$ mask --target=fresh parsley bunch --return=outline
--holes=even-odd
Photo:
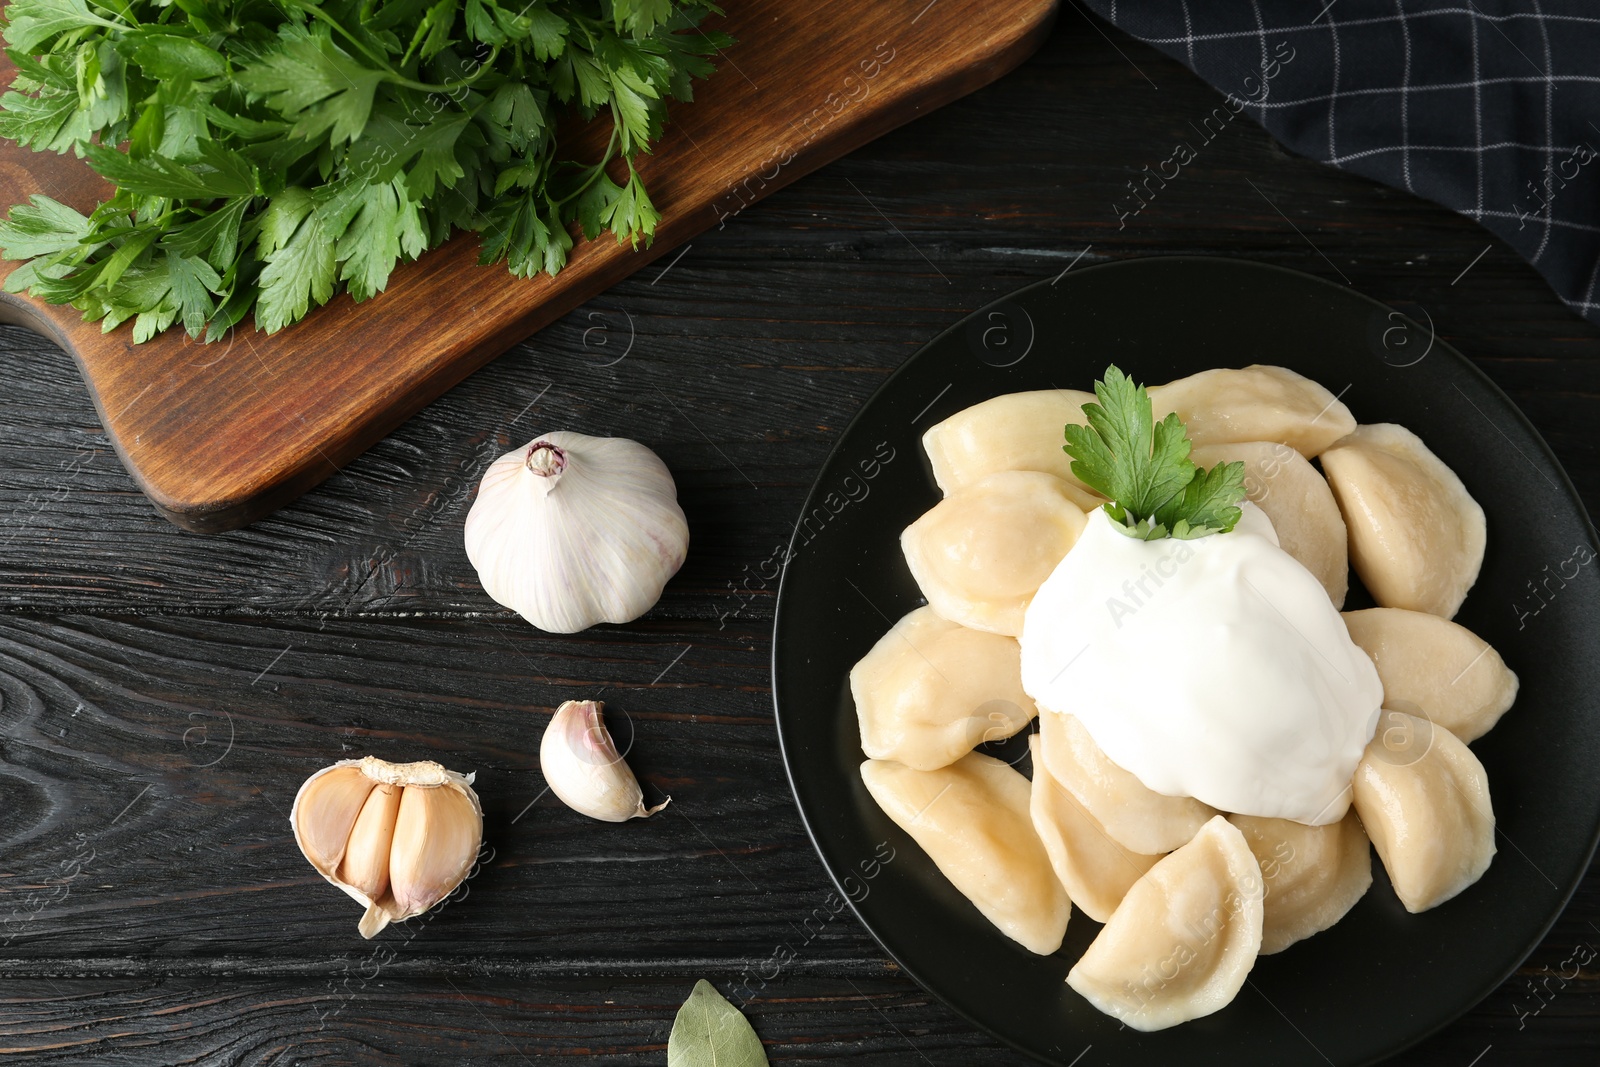
[[[692,79],[712,73],[711,57],[732,39],[697,28],[714,5],[657,0],[10,0],[2,30],[18,75],[0,101],[0,135],[37,150],[78,153],[117,190],[87,216],[42,194],[14,208],[0,230],[5,258],[28,260],[7,279],[6,289],[77,307],[108,331],[131,319],[136,343],[178,322],[192,336],[215,340],[253,311],[257,328],[274,333],[345,289],[359,302],[383,290],[394,267],[466,229],[482,232],[482,263],[505,261],[517,277],[563,269],[576,223],[588,239],[608,229],[622,242],[649,241],[659,217],[634,166],[661,133],[667,99],[689,100]],[[611,135],[602,160],[578,160],[563,149],[557,122],[569,108],[585,119],[608,115]]]
[[[1110,500],[1103,508],[1125,534],[1148,541],[1166,537],[1185,539],[1232,530],[1243,514],[1237,505],[1246,497],[1243,462],[1223,463],[1204,471],[1190,460],[1191,445],[1184,424],[1174,412],[1155,423],[1150,394],[1113,364],[1094,388],[1098,402],[1083,405],[1087,426],[1066,425],[1064,450],[1072,457],[1071,472],[1087,486]]]

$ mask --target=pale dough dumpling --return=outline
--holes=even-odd
[[[1191,842],[1157,862],[1130,890],[1069,975],[1066,982],[1100,1010],[1141,1031],[1159,1030],[1213,1013],[1233,1001],[1253,966],[1262,942],[1263,910],[1261,871],[1242,833],[1220,814],[1209,821]]]
[[[1265,892],[1261,955],[1272,954],[1334,925],[1354,906],[1371,885],[1371,848],[1355,811],[1348,812],[1341,822],[1320,826],[1311,826],[1289,820],[1230,814],[1229,819],[1243,834],[1260,866]]]
[[[1352,640],[1372,658],[1382,682],[1386,706],[1421,711],[1423,716],[1469,743],[1489,731],[1514,703],[1520,681],[1494,649],[1466,628],[1432,614],[1395,608],[1375,608],[1343,614]]]
[[[1352,566],[1379,605],[1428,612],[1448,619],[1453,616],[1476,580],[1484,555],[1486,536],[1485,513],[1467,491],[1460,479],[1409,430],[1394,424],[1363,425],[1321,455],[1323,467],[1346,522]]]
[[[1410,913],[1422,912],[1448,900],[1476,882],[1488,868],[1496,851],[1494,836],[1495,823],[1485,771],[1471,750],[1448,730],[1402,712],[1384,710],[1375,735],[1356,771],[1353,803],[1401,901]]]
[[[949,767],[921,772],[890,761],[867,761],[860,766],[863,782],[881,809],[916,841],[950,882],[996,927],[1034,953],[1049,954],[1059,949],[1069,920],[1070,902],[1030,821],[1028,779],[1001,761],[973,752]]]
[[[1185,422],[1191,442],[1197,446],[1254,441],[1285,443],[1310,459],[1356,428],[1356,421],[1346,406],[1320,384],[1283,367],[1254,365],[1241,369],[1217,369],[1204,371],[1149,390],[1157,420],[1174,411]]]
[[[1055,476],[1037,472],[1007,471],[987,476],[952,493],[905,529],[900,540],[910,571],[930,605],[942,617],[972,628],[1012,636],[1020,636],[1025,609],[1037,590],[1076,541],[1086,522],[1085,512],[1074,503],[1064,482]]]
[[[850,672],[850,683],[860,727],[863,752],[872,759],[892,760],[923,771],[947,766],[983,742],[1005,739],[1023,729],[1035,714],[1034,704],[1021,687],[1018,643],[1014,638],[969,629],[940,618],[931,608],[920,607],[902,618]]]
[[[1349,569],[1347,532],[1344,521],[1326,479],[1299,453],[1284,443],[1257,441],[1195,447],[1190,456],[1198,466],[1208,469],[1222,462],[1244,462],[1247,495],[1269,518],[1279,539],[1279,545],[1321,581],[1335,607],[1342,607],[1348,588]]]
[[[1157,856],[1133,853],[1119,845],[1062,785],[1051,776],[1043,760],[1038,734],[1029,738],[1033,761],[1031,808],[1033,824],[1071,901],[1094,921],[1105,923],[1130,887],[1161,858]]]
[[[930,428],[921,438],[938,486],[947,495],[992,473],[1008,470],[1036,471],[1054,475],[1070,483],[1084,498],[1098,500],[1070,471],[1071,458],[1063,451],[1066,424],[1086,425],[1082,404],[1094,401],[1094,394],[1066,388],[1004,394],[964,409]]]
[[[1216,810],[1192,798],[1167,796],[1150,790],[1133,774],[1116,764],[1099,748],[1088,731],[1074,716],[1041,709],[1039,744],[1047,770],[1122,847],[1137,854],[1156,855],[1169,852],[1190,841]]]

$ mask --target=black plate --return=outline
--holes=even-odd
[[[1037,284],[974,314],[917,353],[868,401],[825,463],[795,534],[778,598],[773,666],[779,732],[793,791],[822,860],[869,930],[907,973],[965,1017],[1044,1061],[1068,1065],[1092,1044],[1092,1064],[1367,1064],[1393,1054],[1450,1022],[1497,988],[1541,940],[1587,868],[1600,830],[1600,560],[1583,505],[1543,440],[1509,399],[1466,359],[1400,313],[1354,292],[1296,272],[1235,260],[1183,257],[1130,260],[1074,271],[1056,283]],[[1488,514],[1488,556],[1458,620],[1493,644],[1522,679],[1521,696],[1499,726],[1472,746],[1487,770],[1498,820],[1498,855],[1484,878],[1453,901],[1416,917],[1403,911],[1375,859],[1373,889],[1337,927],[1258,963],[1234,1004],[1211,1016],[1153,1035],[1121,1028],[1064,985],[1064,976],[1101,927],[1076,910],[1059,954],[1034,956],[998,932],[946,882],[916,845],[878,810],[859,780],[861,754],[847,672],[897,618],[923,602],[898,549],[899,532],[940,498],[919,445],[924,429],[970,404],[1007,392],[1050,387],[1088,388],[1111,360],[1142,382],[1158,383],[1204,369],[1261,363],[1288,366],[1339,393],[1361,422],[1398,422],[1414,430],[1457,473]]]

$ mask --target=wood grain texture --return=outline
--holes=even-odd
[[[11,320],[42,329],[76,356],[116,453],[160,512],[185,529],[212,533],[251,523],[320,482],[484,362],[646,264],[793,180],[898,125],[991,81],[1025,58],[1044,37],[1056,0],[1029,0],[1001,5],[975,0],[943,0],[919,12],[909,5],[862,7],[844,0],[803,3],[768,0],[736,6],[718,25],[739,39],[691,104],[673,104],[664,138],[638,167],[662,216],[651,248],[634,250],[607,236],[577,245],[561,274],[516,280],[501,266],[479,267],[477,235],[462,235],[394,273],[385,292],[358,305],[344,294],[294,327],[267,337],[244,325],[212,346],[192,342],[178,329],[135,347],[126,328],[107,334],[74,311],[0,293]],[[0,199],[9,205],[40,191],[86,211],[103,185],[79,160],[0,147]],[[9,80],[10,63],[0,59],[0,80]]]
[[[1067,8],[1045,48],[1008,78],[875,142],[698,238],[677,265],[634,276],[484,367],[306,497],[249,529],[198,539],[158,518],[115,460],[68,357],[25,330],[0,329],[8,385],[0,397],[0,797],[0,1062],[76,1065],[472,1065],[550,1061],[661,1066],[672,1014],[697,977],[732,994],[784,944],[798,955],[747,1007],[774,1064],[989,1067],[1027,1063],[900,976],[846,910],[809,938],[805,919],[832,890],[792,806],[777,750],[768,689],[771,589],[753,576],[791,529],[816,468],[857,406],[912,351],[975,307],[1084,258],[1193,251],[1248,256],[1337,278],[1390,303],[1416,302],[1526,410],[1547,436],[1592,509],[1600,505],[1600,334],[1565,310],[1532,271],[1498,245],[1451,285],[1491,239],[1464,218],[1285,153],[1240,119],[1122,232],[1110,207],[1120,187],[1218,99],[1183,69],[1105,27],[1125,55]],[[661,452],[678,477],[694,535],[688,564],[646,620],[566,638],[544,637],[504,614],[481,592],[460,543],[477,471],[500,451],[553,427],[636,436]],[[311,768],[354,751],[424,753],[482,772],[493,856],[461,900],[375,944],[354,935],[355,908],[302,864],[280,811]],[[1455,1025],[1393,1061],[1407,1067],[1590,1066],[1600,1054],[1600,961],[1573,962],[1600,942],[1600,873],[1594,871],[1522,970]],[[650,791],[675,798],[655,820],[599,829],[538,798],[537,725],[556,700],[601,691],[640,728],[632,759]],[[1330,267],[1245,180],[1248,176],[1330,258]]]
[[[131,955],[145,969],[201,956],[297,958],[362,948],[352,937],[359,911],[311,870],[292,843],[286,820],[296,789],[313,770],[341,759],[373,754],[396,761],[431,759],[477,776],[492,856],[469,885],[473,905],[446,909],[396,939],[421,931],[438,951],[537,969],[573,958],[638,960],[641,946],[666,957],[721,956],[731,936],[749,951],[793,936],[792,921],[821,901],[816,863],[797,821],[771,733],[765,657],[706,627],[663,627],[574,640],[542,638],[524,624],[455,620],[238,622],[180,617],[137,619],[81,616],[52,621],[13,619],[0,635],[1,786],[9,813],[2,851],[17,861],[0,885],[0,915],[8,915],[0,958]],[[610,724],[647,790],[675,798],[660,816],[619,826],[597,824],[566,809],[547,791],[538,770],[537,741],[553,706],[576,697],[606,700]],[[595,915],[627,920],[627,939]],[[708,915],[703,894],[719,900]]]
[[[0,998],[0,1058],[35,1064],[182,1064],[194,1067],[471,1067],[490,1064],[562,1062],[661,1067],[674,1012],[693,980],[640,978],[496,981],[466,977],[412,980],[371,964],[316,985],[279,980],[187,979],[16,981]],[[900,977],[802,975],[786,978],[780,989],[745,1006],[773,1065],[865,1064],[869,1067],[1019,1067],[1022,1058],[981,1038]],[[1549,1058],[1520,1058],[1503,1044],[1495,1027],[1479,1023],[1429,1040],[1397,1061],[1411,1067],[1465,1067],[1481,1054],[1479,1065],[1589,1062],[1555,1053]],[[1585,1019],[1571,1001],[1554,1003],[1537,1023],[1553,1036],[1545,1048],[1583,1048]],[[1079,1065],[1101,1063],[1090,1049]]]

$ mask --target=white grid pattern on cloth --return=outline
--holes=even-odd
[[[1291,149],[1432,199],[1483,224],[1532,263],[1570,306],[1600,326],[1600,129],[1584,116],[1600,116],[1600,14],[1589,0],[1342,0],[1313,6],[1301,0],[1214,0],[1202,5],[1183,0],[1149,0],[1137,5],[1089,0],[1087,5],[1134,36],[1185,62],[1219,89],[1236,96],[1239,70],[1253,71],[1284,41],[1295,50],[1265,98],[1245,101],[1245,109]]]
[[[1482,106],[1482,79],[1473,79],[1474,122],[1475,132],[1476,207],[1468,214],[1479,221],[1483,218],[1484,204],[1484,148]],[[1477,71],[1481,70],[1478,22],[1476,18],[1467,19],[1471,31],[1472,59],[1472,70]]]
[[[1545,142],[1547,146],[1553,145],[1554,129],[1554,85],[1549,76],[1552,58],[1547,23],[1541,20],[1538,24],[1543,47],[1545,83]],[[1544,217],[1544,234],[1538,247],[1528,261],[1536,265],[1548,247],[1550,236],[1553,231],[1553,201],[1546,205]],[[1547,148],[1543,173],[1548,187],[1554,181],[1555,153]],[[1535,14],[1540,12],[1540,0],[1533,0]]]
[[[1415,192],[1411,174],[1409,115],[1409,95],[1412,59],[1412,46],[1409,20],[1402,17],[1400,21],[1404,52],[1401,87],[1400,106],[1402,164],[1402,175],[1406,191]],[[1396,10],[1403,16],[1403,0],[1395,0]]]
[[[1337,104],[1339,97],[1339,88],[1341,57],[1337,23],[1330,3],[1326,13],[1331,42],[1332,68],[1332,87],[1328,99],[1328,158],[1337,158],[1338,154],[1336,142],[1337,120]]]
[[[1481,86],[1507,86],[1523,84],[1543,85],[1548,82],[1556,86],[1564,84],[1579,85],[1600,85],[1600,75],[1553,75],[1549,77],[1537,76],[1511,76],[1412,86],[1403,90],[1401,86],[1368,87],[1342,90],[1337,95],[1350,98],[1362,96],[1402,95],[1413,97],[1421,94],[1473,88]],[[1334,93],[1325,92],[1295,98],[1291,100],[1270,102],[1267,107],[1273,109],[1297,108],[1308,104],[1326,102]]]
[[[1402,3],[1402,13],[1343,20],[1340,25],[1351,28],[1390,23],[1411,22],[1424,18],[1458,15],[1476,16],[1486,22],[1507,22],[1519,19],[1540,19],[1547,22],[1568,21],[1600,26],[1600,16],[1585,16],[1562,14],[1538,15],[1532,12],[1515,12],[1497,16],[1482,12],[1472,5],[1437,8],[1417,11],[1404,11]],[[1234,31],[1156,36],[1133,35],[1147,43],[1158,47],[1177,44],[1185,45],[1255,36],[1255,30]],[[1315,22],[1300,22],[1272,27],[1277,32],[1292,32],[1313,29]],[[1149,10],[1141,9],[1138,14],[1149,14]],[[1155,0],[1147,0],[1153,7]],[[1090,6],[1099,7],[1092,1]]]
[[[1259,0],[1251,0],[1252,11],[1257,26],[1261,55],[1261,62],[1264,68],[1269,61],[1266,37],[1266,25],[1260,7]]]

